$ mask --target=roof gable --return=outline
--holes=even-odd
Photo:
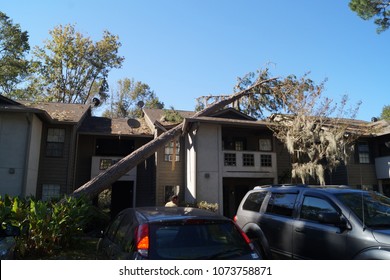
[[[223,118],[228,119],[245,120],[256,121],[256,119],[237,110],[238,109],[231,108],[227,108],[222,110],[221,110],[211,115],[210,116],[210,117]]]

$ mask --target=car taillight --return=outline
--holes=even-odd
[[[137,227],[136,232],[136,247],[139,254],[143,257],[148,257],[149,247],[149,228],[148,224],[144,224]]]
[[[250,245],[251,243],[251,241],[245,232],[239,228],[239,230],[242,236],[246,242],[246,243]]]
[[[234,222],[237,222],[238,219],[236,214],[233,219]]]

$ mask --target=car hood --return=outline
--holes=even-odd
[[[374,238],[380,243],[386,244],[390,246],[390,229],[386,229],[382,230],[374,230],[373,233]]]

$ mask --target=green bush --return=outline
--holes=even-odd
[[[16,249],[15,253],[17,258],[25,259],[32,258],[44,258],[54,254],[59,251],[73,246],[82,235],[92,219],[96,219],[96,215],[90,215],[93,211],[93,207],[90,201],[84,198],[80,198],[66,197],[57,202],[36,200],[32,198],[23,199],[16,197],[5,196],[4,198],[0,198],[0,216],[3,228],[9,224],[19,227],[21,234],[16,239]]]

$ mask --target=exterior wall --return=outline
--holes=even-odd
[[[206,201],[210,203],[217,203],[221,204],[222,198],[222,178],[221,165],[223,161],[220,156],[222,147],[221,138],[221,129],[219,125],[203,124],[197,129],[197,151],[196,174],[196,188],[197,186],[196,197],[197,201]]]
[[[3,113],[0,114],[0,176],[1,180],[0,187],[0,194],[2,195],[7,194],[13,196],[23,195],[24,188],[23,184],[24,182],[27,146],[29,141],[29,126],[25,114],[9,113]]]
[[[159,167],[156,170],[156,206],[163,206],[167,202],[165,196],[165,187],[170,186],[177,187],[177,191],[179,192],[179,203],[185,201],[184,194],[185,190],[184,182],[185,166],[184,138],[180,138],[180,161],[174,163],[171,161],[164,161],[164,147],[159,148],[155,154],[156,165]]]
[[[42,197],[42,184],[55,184],[60,185],[60,193],[65,195],[68,191],[73,182],[68,180],[69,172],[72,172],[69,169],[69,161],[71,156],[70,153],[70,148],[72,136],[72,126],[66,125],[58,125],[56,126],[48,125],[43,127],[42,140],[41,147],[39,171],[37,191],[37,197],[40,198]],[[48,128],[61,128],[65,129],[65,140],[63,150],[63,157],[46,157],[46,142],[47,138]]]
[[[348,182],[347,184],[351,186],[357,186],[365,188],[371,188],[378,185],[378,181],[375,174],[375,165],[373,164],[348,164],[347,167]]]
[[[271,137],[266,129],[223,127],[219,124],[203,123],[199,123],[187,134],[186,141],[186,199],[198,202],[203,201],[210,203],[218,203],[220,214],[235,211],[235,205],[250,187],[265,183],[276,183],[278,179],[278,164],[277,160],[278,154],[276,151],[275,142],[273,150],[269,152],[263,152],[259,151],[259,139]],[[236,139],[244,139],[246,144],[245,150],[224,150],[223,138]],[[254,154],[254,166],[242,166],[242,154]],[[271,155],[272,161],[272,166],[268,167],[262,167],[260,163],[260,154],[267,154]],[[235,165],[229,166],[225,166],[225,153],[235,153],[237,161]],[[285,156],[285,153],[278,156]]]

